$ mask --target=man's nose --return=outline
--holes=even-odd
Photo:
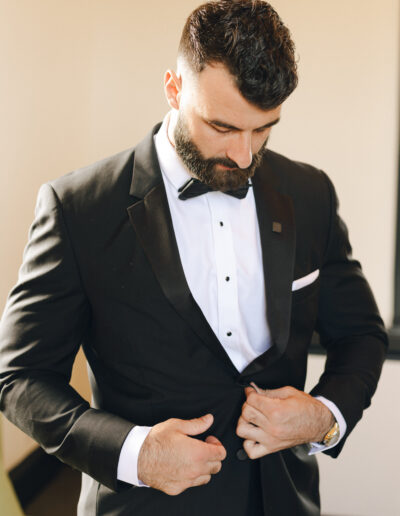
[[[238,167],[243,169],[247,168],[251,165],[252,161],[251,138],[251,134],[240,133],[235,135],[237,137],[232,139],[230,146],[227,152],[227,157],[236,163]]]

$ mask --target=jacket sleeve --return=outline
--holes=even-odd
[[[117,468],[120,450],[127,435],[134,425],[130,422],[110,413],[91,408],[69,384],[74,359],[90,322],[91,314],[90,306],[82,286],[78,269],[58,198],[50,185],[44,185],[39,193],[34,222],[31,228],[17,284],[10,293],[0,325],[0,408],[8,419],[38,442],[46,452],[53,454],[62,461],[94,478],[112,489],[117,489]]]
[[[315,396],[320,395],[335,403],[340,410],[347,424],[347,431],[345,436],[337,446],[324,452],[334,457],[340,453],[346,439],[362,415],[363,410],[369,406],[379,379],[387,347],[387,335],[371,290],[362,272],[360,264],[351,257],[352,251],[349,241],[347,228],[337,213],[338,203],[334,188],[328,177],[324,174],[329,192],[330,204],[330,223],[328,243],[320,273],[320,295],[316,330],[320,336],[320,343],[326,349],[327,357],[324,372],[318,383],[310,393]]]

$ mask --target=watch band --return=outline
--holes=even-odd
[[[332,427],[324,437],[321,443],[322,444],[326,446],[331,446],[337,443],[340,437],[340,431],[339,424],[335,421],[334,425]]]

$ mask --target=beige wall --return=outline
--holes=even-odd
[[[276,130],[270,146],[297,159],[310,162],[324,169],[334,181],[341,203],[341,212],[348,225],[355,256],[361,260],[386,322],[391,324],[393,299],[393,274],[398,138],[399,4],[397,0],[382,0],[378,3],[371,0],[341,0],[334,2],[311,0],[275,0],[273,4],[292,30],[299,55],[300,86],[288,101],[283,122]]]
[[[32,219],[36,193],[39,185],[47,180],[81,164],[86,159],[89,142],[89,111],[87,106],[89,97],[88,68],[91,53],[90,36],[86,29],[89,18],[89,5],[84,2],[57,2],[41,0],[37,2],[26,0],[14,2],[0,0],[0,138],[2,167],[0,171],[0,269],[4,272],[0,277],[0,303],[2,307],[8,291],[15,282],[29,225]],[[30,439],[5,420],[3,424],[4,458],[6,466],[10,468],[20,461],[35,446]],[[85,383],[79,378],[77,383]]]
[[[0,137],[3,168],[0,172],[0,266],[3,274],[0,278],[0,305],[4,304],[8,290],[14,284],[33,211],[37,189],[41,183],[75,168],[135,144],[167,110],[161,87],[164,69],[175,66],[175,52],[184,18],[199,1],[188,0],[158,1],[150,3],[127,0],[43,0],[0,1]],[[271,147],[294,158],[312,163],[326,170],[334,181],[341,201],[341,212],[349,227],[355,255],[363,264],[386,322],[390,324],[392,315],[396,172],[398,131],[398,2],[394,0],[339,0],[333,3],[314,0],[276,0],[272,2],[292,30],[299,56],[300,85],[285,106],[283,119],[271,138]],[[351,436],[340,460],[321,459],[324,510],[332,514],[391,516],[400,512],[400,504],[394,486],[396,450],[381,444],[399,423],[393,408],[392,393],[396,391],[400,364],[391,362],[385,370],[376,401],[357,431]],[[32,442],[6,422],[4,442],[6,464],[10,468],[32,449]],[[84,364],[81,359],[74,374],[74,384],[88,398]],[[322,366],[320,358],[311,358],[310,375],[314,382]]]

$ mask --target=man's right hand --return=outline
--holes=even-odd
[[[205,441],[189,437],[203,433],[210,427],[213,421],[212,413],[202,417],[190,420],[185,420],[172,418],[153,426],[143,443],[138,458],[138,478],[149,486],[162,491],[169,495],[178,495],[190,487],[206,484],[210,481],[211,475],[219,472],[222,466],[221,462],[226,456],[226,450],[220,441],[214,436],[208,436]]]

